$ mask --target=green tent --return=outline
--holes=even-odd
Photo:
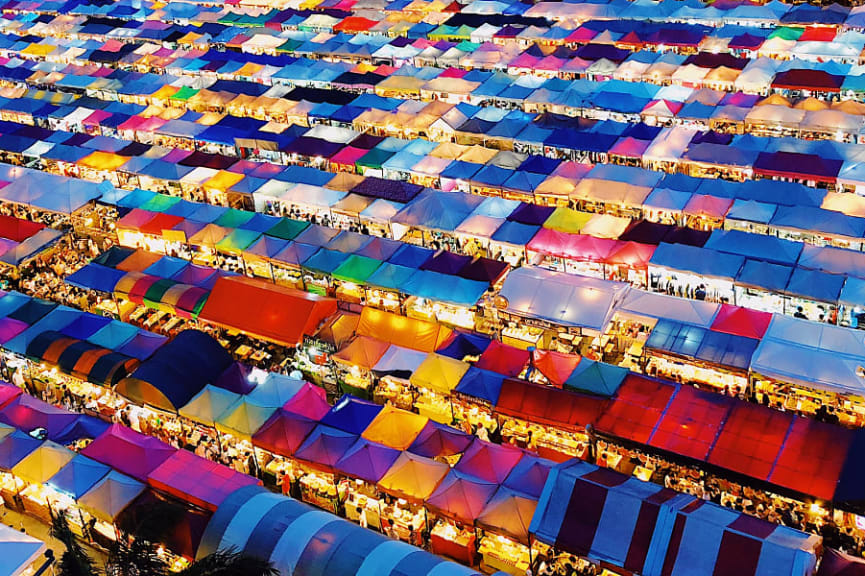
[[[333,271],[332,276],[337,279],[347,282],[358,284],[364,283],[381,265],[381,261],[367,257],[358,255],[352,255],[341,264]]]
[[[292,240],[307,228],[310,226],[309,222],[286,218],[282,218],[276,225],[265,232],[267,236],[288,240]]]

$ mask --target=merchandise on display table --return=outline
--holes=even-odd
[[[481,568],[486,572],[502,571],[515,576],[522,576],[527,573],[531,565],[530,548],[504,536],[487,534],[481,541],[478,551],[481,556]]]
[[[434,553],[452,558],[470,566],[475,564],[476,546],[476,535],[474,530],[469,528],[461,528],[447,520],[439,520],[432,529],[430,535],[430,549]]]

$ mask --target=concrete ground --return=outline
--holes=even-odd
[[[0,506],[0,522],[19,530],[23,528],[26,533],[45,542],[48,547],[54,551],[55,557],[59,559],[65,549],[62,543],[49,535],[50,527],[33,517],[10,510],[4,507]],[[97,566],[101,568],[104,564],[106,559],[105,553],[84,543],[82,543],[86,551],[95,561]]]

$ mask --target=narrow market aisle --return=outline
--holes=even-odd
[[[2,523],[19,530],[23,528],[26,533],[45,542],[48,547],[54,551],[55,557],[59,559],[65,549],[62,543],[58,540],[53,538],[49,535],[50,527],[37,519],[32,517],[9,509],[4,506],[0,506],[0,520]],[[87,553],[94,559],[98,568],[103,568],[107,557],[104,552],[96,548],[90,546],[82,542],[82,545]]]

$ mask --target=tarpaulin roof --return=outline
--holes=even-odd
[[[657,323],[645,344],[649,348],[673,353],[678,355],[695,358],[718,365],[744,370],[749,367],[753,353],[759,343],[757,339],[709,330],[699,327],[662,319]]]
[[[90,443],[81,453],[118,471],[143,481],[155,469],[177,450],[154,438],[138,433],[119,424],[114,424],[103,434]]]
[[[627,369],[618,366],[595,361],[583,357],[562,385],[566,388],[599,396],[609,397],[614,395],[629,372]]]
[[[411,348],[415,350],[430,352],[438,348],[452,332],[441,324],[406,317],[369,307],[364,307],[357,330],[357,334],[371,336],[404,347]]]
[[[112,470],[80,498],[79,503],[83,508],[99,519],[112,524],[117,516],[147,488],[144,484],[115,470]]]
[[[503,343],[496,340],[489,345],[480,356],[478,360],[474,365],[478,368],[487,370],[508,376],[518,376],[523,370],[529,362],[531,356],[529,352]]]
[[[359,438],[344,454],[335,464],[336,469],[353,478],[359,478],[372,483],[378,482],[390,468],[400,454],[399,450],[370,441],[364,438]]]
[[[512,270],[505,280],[500,295],[507,303],[507,311],[518,315],[537,318],[565,326],[577,326],[599,331],[603,331],[613,311],[613,307],[625,296],[629,289],[627,284],[615,282],[607,282],[592,278],[561,273],[535,268],[522,267]],[[568,307],[562,308],[563,302],[568,302]]]
[[[43,484],[53,476],[75,456],[74,452],[59,444],[47,440],[35,450],[16,463],[12,470],[13,474],[28,482],[36,484]]]
[[[215,386],[208,383],[197,395],[179,409],[178,413],[184,417],[207,426],[214,426],[216,421],[225,411],[239,399],[239,395],[233,392]]]
[[[110,472],[111,468],[81,454],[77,454],[45,482],[54,489],[67,494],[77,499],[87,492],[98,482]]]
[[[474,476],[489,482],[499,484],[503,482],[523,456],[523,452],[512,446],[495,444],[476,438],[466,450],[455,467],[457,471]]]
[[[455,470],[451,470],[432,494],[425,501],[425,505],[433,511],[468,525],[472,525],[481,512],[486,504],[498,488],[498,484]]]
[[[166,410],[177,410],[186,404],[208,384],[215,382],[217,378],[231,363],[231,358],[218,342],[207,334],[196,330],[185,330],[158,350],[129,376],[118,384],[117,390],[128,398]]]
[[[0,422],[28,432],[37,428],[45,428],[49,439],[55,439],[81,417],[67,410],[56,407],[26,394],[21,394],[4,406],[0,413]]]
[[[387,492],[414,502],[424,501],[428,498],[448,472],[450,467],[446,464],[408,452],[403,452],[379,482],[379,487]]]
[[[735,573],[770,574],[776,567],[783,566],[783,572],[803,576],[811,570],[817,538],[783,526],[779,526],[682,494],[579,461],[570,461],[553,469],[540,500],[530,528],[535,537],[560,549],[632,571],[647,574],[662,574],[662,567],[682,564],[674,573],[702,574]],[[669,529],[680,514],[676,525],[685,524],[676,530]]]
[[[357,435],[324,425],[320,423],[310,434],[294,454],[294,458],[302,460],[316,467],[329,471],[333,471],[337,463],[355,443],[358,439]]]
[[[400,450],[405,450],[414,442],[418,435],[425,427],[429,419],[423,416],[388,405],[384,407],[362,433],[362,438]]]
[[[201,319],[290,346],[295,346],[300,343],[304,335],[312,335],[322,321],[336,311],[336,300],[319,297],[308,293],[274,285],[258,280],[241,277],[221,277],[216,282],[200,315]]]
[[[723,303],[711,326],[711,330],[745,337],[758,339],[762,338],[766,331],[772,318],[772,314]]]
[[[509,536],[524,544],[529,546],[529,528],[537,506],[536,497],[528,497],[525,493],[502,486],[498,489],[493,497],[489,500],[476,520],[478,525],[492,532]]]
[[[472,437],[452,427],[433,421],[428,421],[407,451],[429,458],[435,458],[445,456],[450,456],[461,453],[467,448],[472,441]]]
[[[178,450],[149,474],[147,480],[151,486],[204,509],[214,511],[232,493],[246,485],[260,483],[260,481],[248,475],[240,473],[224,465],[205,459],[185,450]]]
[[[311,573],[322,571],[330,576],[399,576],[409,574],[416,576],[478,576],[478,572],[404,543],[395,542],[387,537],[292,499],[271,493],[261,487],[252,486],[241,489],[229,496],[212,518],[203,536],[197,553],[199,559],[219,549],[237,549],[258,557],[271,559],[275,569],[281,573]]]
[[[357,435],[363,433],[383,409],[380,405],[353,396],[345,393],[340,399],[321,419],[321,423]]]

